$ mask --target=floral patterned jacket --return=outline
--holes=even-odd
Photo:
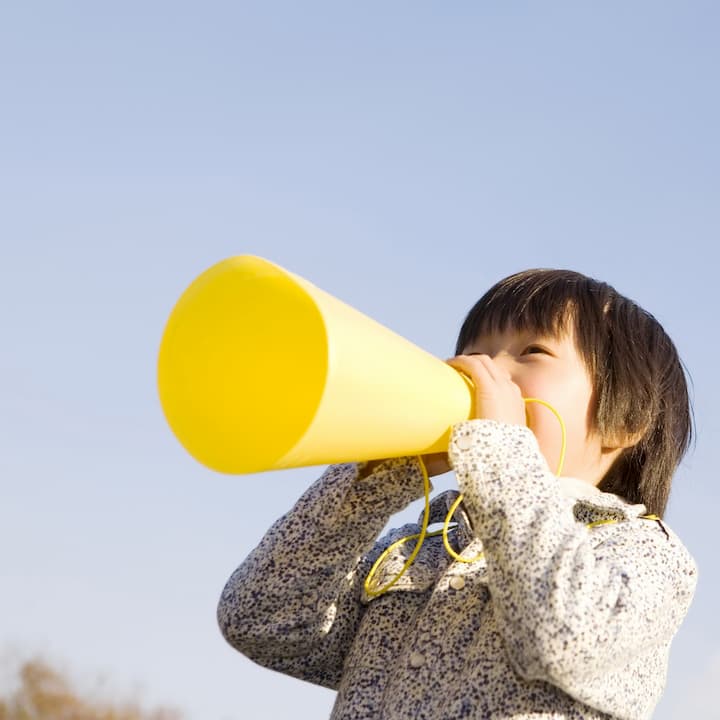
[[[419,531],[416,525],[404,526],[378,542],[374,540],[392,515],[423,494],[422,475],[417,459],[386,460],[365,477],[362,464],[333,465],[270,530],[225,585],[217,612],[222,633],[233,646],[261,665],[338,690],[332,720],[568,719],[649,718],[664,688],[669,646],[690,604],[696,582],[696,566],[685,548],[662,522],[642,519],[645,509],[583,483],[553,477],[529,429],[487,420],[468,420],[453,427],[449,455],[465,500],[453,517],[458,526],[453,538],[463,558],[480,558],[469,564],[451,560],[438,536],[427,538],[417,558],[400,580],[379,597],[367,597],[362,584],[376,558],[396,539]],[[376,576],[381,586],[394,577],[412,549],[412,542],[397,547],[383,562]],[[456,493],[449,492],[433,500],[431,522],[442,522]]]

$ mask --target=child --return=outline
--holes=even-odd
[[[222,631],[231,644],[261,665],[338,690],[332,719],[481,719],[649,718],[663,690],[670,643],[689,607],[696,581],[695,563],[662,520],[673,473],[689,443],[691,428],[686,380],[675,347],[654,318],[608,285],[570,271],[531,270],[508,277],[491,288],[470,311],[460,331],[453,366],[474,380],[476,417],[453,426],[447,458],[425,458],[432,475],[453,467],[464,498],[453,515],[452,558],[439,535],[427,537],[412,565],[393,583],[416,541],[397,543],[374,569],[371,585],[364,583],[378,557],[397,540],[418,533],[418,525],[406,526],[374,542],[391,515],[423,495],[423,467],[418,457],[332,466],[271,529],[226,584],[217,613]],[[458,495],[452,490],[431,501],[430,523],[442,522]],[[567,451],[560,478],[561,425],[549,409],[523,398],[546,400],[560,415],[567,430]]]

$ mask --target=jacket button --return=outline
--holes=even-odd
[[[465,586],[465,579],[461,576],[452,576],[449,582],[450,587],[457,591],[462,590]]]
[[[467,450],[471,448],[473,444],[472,438],[468,435],[463,435],[456,440],[456,444],[459,449],[463,450]]]
[[[410,666],[414,668],[418,668],[425,664],[425,658],[423,654],[414,650],[410,655],[409,660]]]

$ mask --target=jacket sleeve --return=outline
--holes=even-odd
[[[231,645],[259,664],[326,687],[337,688],[345,658],[364,610],[359,597],[364,576],[360,561],[390,517],[423,494],[422,475],[418,461],[413,459],[393,459],[381,462],[366,478],[362,476],[363,465],[354,464],[330,466],[319,480],[306,491],[291,511],[277,521],[227,582],[218,605],[218,620],[223,635]]]
[[[693,560],[677,538],[658,523],[635,518],[593,530],[575,520],[529,429],[487,420],[470,420],[454,426],[449,453],[475,534],[483,541],[491,596],[510,663],[524,679],[548,681],[574,697],[607,712],[617,712],[607,677],[617,673],[620,682],[633,683],[632,676],[622,680],[619,669],[643,666],[637,659],[663,655],[686,613],[696,585],[696,569]]]

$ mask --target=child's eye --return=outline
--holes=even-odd
[[[529,345],[522,351],[522,355],[539,353],[544,354],[548,354],[548,350],[542,346],[532,344],[534,345]]]

